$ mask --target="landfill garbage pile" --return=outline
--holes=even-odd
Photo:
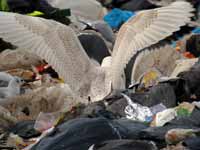
[[[7,150],[140,150],[199,150],[200,144],[200,50],[200,2],[191,0],[101,0],[17,0],[0,0],[0,149]]]

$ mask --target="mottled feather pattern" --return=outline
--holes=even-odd
[[[0,22],[0,34],[5,40],[9,41],[18,46],[22,47],[35,53],[39,56],[47,61],[59,74],[73,90],[79,89],[79,85],[87,74],[91,66],[90,61],[87,55],[81,46],[75,34],[72,29],[66,26],[61,24],[54,21],[50,21],[40,18],[33,17],[10,13],[1,12],[0,18],[4,18],[4,22]],[[6,29],[5,25],[7,24],[10,26]],[[10,32],[8,28],[15,29]],[[5,28],[5,30],[1,30],[1,27]]]
[[[194,10],[190,3],[184,2],[176,2],[166,7],[159,8],[140,12],[137,16],[131,19],[122,26],[119,32],[117,37],[116,44],[113,51],[112,74],[112,85],[114,89],[118,89],[120,85],[119,79],[123,71],[127,64],[134,55],[139,51],[152,45],[169,36],[174,32],[180,29],[180,27],[184,25],[190,21],[190,17],[194,16],[192,13]]]

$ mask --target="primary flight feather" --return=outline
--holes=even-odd
[[[116,43],[114,47],[113,53],[112,72],[112,85],[114,89],[118,89],[120,85],[119,79],[125,68],[127,64],[134,55],[139,51],[152,45],[169,36],[174,32],[179,30],[181,26],[182,26],[189,22],[191,17],[194,15],[192,13],[194,10],[190,3],[184,2],[175,2],[168,6],[155,9],[142,11],[137,14],[137,16],[129,20],[129,21],[122,25],[117,36]]]

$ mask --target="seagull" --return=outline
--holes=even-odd
[[[13,44],[19,47],[30,51],[47,61],[64,80],[75,94],[84,99],[90,98],[93,101],[101,100],[107,96],[113,91],[122,90],[125,88],[123,76],[126,66],[130,59],[140,51],[154,44],[155,44],[169,36],[174,32],[180,30],[180,27],[186,25],[192,18],[194,9],[190,3],[182,1],[177,1],[168,6],[149,10],[139,11],[136,16],[130,19],[124,24],[121,27],[117,35],[115,44],[113,50],[111,64],[104,67],[96,65],[90,60],[80,43],[75,33],[71,28],[67,26],[52,20],[48,20],[41,18],[22,15],[14,13],[4,12],[0,12],[0,38]]]

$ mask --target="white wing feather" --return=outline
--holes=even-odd
[[[117,36],[116,43],[114,47],[113,53],[112,70],[112,85],[114,89],[118,89],[120,86],[120,77],[126,65],[135,54],[139,51],[152,45],[169,36],[174,32],[179,30],[181,26],[182,26],[189,22],[191,17],[193,16],[192,12],[194,10],[190,3],[184,2],[175,2],[170,5],[166,7],[159,8],[150,10],[146,10],[138,13],[135,17],[131,19],[122,26]]]
[[[75,91],[79,89],[82,83],[87,76],[92,66],[88,57],[81,45],[72,29],[66,26],[56,22],[34,17],[26,16],[18,14],[4,12],[0,12],[0,37],[9,42],[17,46],[31,51],[47,61],[59,74],[71,88]]]

